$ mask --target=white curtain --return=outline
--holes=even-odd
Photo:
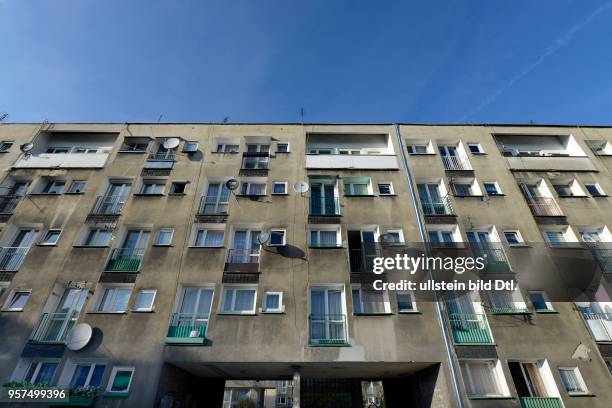
[[[497,380],[493,363],[489,362],[471,362],[469,363],[463,363],[461,367],[464,379],[470,378],[472,380],[467,382],[468,394],[471,396],[477,396],[500,395],[501,393]]]
[[[236,297],[234,311],[248,311],[253,310],[255,291],[253,290],[236,290]]]
[[[320,235],[321,245],[322,246],[328,247],[337,246],[337,232],[335,231],[320,231]]]

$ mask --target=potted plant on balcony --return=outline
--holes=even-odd
[[[55,387],[51,384],[47,383],[40,383],[34,384],[29,382],[23,381],[12,381],[3,384],[2,387],[5,388],[50,388]]]
[[[58,402],[48,404],[51,406],[78,406],[89,407],[93,406],[95,398],[97,395],[98,387],[73,387],[68,389],[68,402]]]

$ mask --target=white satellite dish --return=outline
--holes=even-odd
[[[231,178],[233,179],[229,179],[225,184],[226,187],[231,191],[237,190],[239,187],[240,183],[237,179]]]
[[[180,139],[179,139],[175,137],[170,137],[172,138],[166,138],[163,143],[163,147],[169,150],[178,147],[180,143]]]
[[[264,245],[268,242],[270,238],[270,234],[266,232],[262,231],[261,233],[256,236],[256,240],[258,244],[263,245]]]
[[[85,323],[80,323],[73,327],[69,332],[66,337],[65,343],[67,348],[73,351],[77,351],[82,349],[88,344],[91,339],[93,333],[92,328],[89,324]]]
[[[304,193],[308,191],[309,189],[309,185],[307,182],[303,181],[299,181],[293,184],[293,190],[297,193]]]
[[[32,150],[34,146],[33,143],[29,142],[20,145],[20,149],[22,152],[27,154],[28,153]]]

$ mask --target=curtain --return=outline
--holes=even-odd
[[[253,307],[255,292],[254,290],[236,290],[236,297],[234,311],[252,311]]]
[[[265,193],[265,189],[266,185],[264,184],[258,184],[252,183],[254,184],[250,184],[250,188],[249,195],[264,195]]]
[[[546,389],[539,372],[539,368],[537,363],[523,363],[523,366],[527,372],[528,380],[531,386],[533,395],[531,396],[538,397],[544,397],[548,396]]]
[[[560,376],[563,383],[565,387],[568,392],[579,392],[583,391],[580,382],[577,377],[574,369],[569,369],[563,368],[559,370]]]
[[[209,247],[215,247],[222,246],[223,244],[223,231],[220,231],[208,230],[204,241],[204,246]]]
[[[266,297],[265,309],[267,310],[270,309],[274,309],[275,310],[280,308],[279,297],[279,295],[275,294],[267,294]]]
[[[325,325],[324,321],[325,309],[325,292],[321,290],[311,290],[311,312],[310,310],[311,316],[310,337],[313,339],[318,339],[325,338]]]
[[[226,289],[225,291],[223,309],[225,311],[231,311],[232,309],[232,304],[235,290],[233,289]]]
[[[41,366],[36,379],[35,379],[34,383],[39,384],[47,383],[51,383],[53,378],[54,373],[58,364],[56,363],[41,363]]]
[[[364,312],[369,313],[384,313],[385,309],[384,294],[380,291],[362,291],[361,295],[362,295],[361,299],[363,304]]]
[[[468,382],[468,393],[473,396],[501,395],[497,382],[493,364],[489,362],[473,362],[471,363],[464,363],[462,366],[462,373],[465,378],[471,378],[471,382]]]
[[[320,231],[320,240],[321,246],[330,247],[337,246],[337,231]]]
[[[70,387],[82,387],[86,385],[86,380],[91,367],[88,363],[87,365],[77,365],[71,383]]]
[[[210,314],[212,302],[213,294],[213,289],[199,289],[200,297],[198,305],[197,310],[198,315],[204,316],[208,316]]]
[[[362,313],[361,302],[360,290],[358,289],[353,289],[352,292],[352,296],[353,312],[356,313]]]

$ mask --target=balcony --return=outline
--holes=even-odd
[[[520,400],[521,408],[563,408],[563,405],[560,399],[555,397],[521,397]]]
[[[458,345],[490,345],[494,344],[489,328],[487,319],[485,314],[458,314],[454,313],[449,315],[449,320],[454,342]]]
[[[204,314],[182,313],[173,313],[169,325],[165,341],[168,344],[204,344],[209,320],[209,316]]]
[[[260,250],[250,249],[230,249],[229,248],[224,270],[226,272],[253,273],[259,273],[260,255]]]
[[[0,247],[0,271],[18,271],[22,264],[29,249],[29,247]]]
[[[598,342],[612,342],[612,313],[592,313],[582,312],[582,317],[593,339]]]
[[[310,196],[309,201],[309,216],[340,216],[340,206],[338,197],[323,198]]]
[[[493,243],[486,245],[475,243],[469,243],[474,257],[480,257],[484,258],[485,267],[482,272],[500,272],[502,273],[511,271],[506,255],[500,244]]]
[[[121,212],[128,198],[127,194],[120,196],[101,196],[97,197],[94,205],[89,215],[119,215]]]
[[[348,345],[347,329],[346,320],[346,315],[342,314],[326,314],[322,315],[309,315],[309,333],[310,337],[309,344],[315,346],[343,346]]]
[[[104,271],[111,272],[139,272],[144,253],[146,248],[114,248],[112,250]]]
[[[469,171],[473,170],[471,165],[467,158],[461,156],[441,155],[441,159],[445,170],[456,171]]]
[[[63,343],[67,334],[75,325],[80,312],[74,311],[70,313],[43,313],[40,318],[36,327],[29,341],[33,343]]]
[[[109,156],[108,153],[41,153],[37,154],[32,154],[28,155],[24,154],[14,163],[13,168],[99,168],[103,168]]]
[[[509,156],[505,157],[507,163],[510,170],[521,171],[597,171],[588,157],[553,156],[527,155],[518,155],[517,157]]]
[[[144,169],[157,169],[168,170],[173,168],[176,157],[176,150],[166,150],[168,151],[154,153],[149,155],[146,162],[145,161]]]
[[[396,155],[375,154],[371,155],[354,155],[332,154],[306,154],[306,169],[346,169],[383,170],[394,170],[399,168]]]
[[[13,195],[0,195],[0,214],[12,214],[17,204],[21,198],[21,196]]]
[[[564,215],[561,209],[554,199],[549,197],[533,197],[529,198],[526,198],[529,207],[531,211],[534,216],[543,216],[545,217],[550,216],[555,217],[564,216]]]
[[[448,196],[445,196],[436,201],[431,200],[429,201],[421,201],[421,203],[424,215],[428,216],[431,215],[453,215],[454,212],[451,200]]]

